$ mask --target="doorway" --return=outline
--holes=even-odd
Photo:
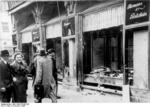
[[[22,44],[22,52],[24,56],[24,59],[27,64],[28,65],[29,65],[31,61],[32,54],[31,50],[32,52],[32,47],[31,43],[26,43],[28,44]]]
[[[134,52],[133,50],[134,65],[133,63],[134,67],[134,86],[141,89],[148,89],[148,30],[144,30],[142,31],[138,31],[134,32],[134,42],[133,40],[134,44],[133,48]]]

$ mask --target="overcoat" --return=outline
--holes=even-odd
[[[42,83],[42,84],[44,87],[44,98],[49,98],[50,93],[53,92],[54,92],[55,95],[56,93],[54,91],[56,87],[56,83],[52,74],[53,70],[53,64],[52,60],[46,57],[47,56],[43,56],[37,59],[37,61],[36,77],[35,80],[34,85]]]
[[[22,63],[22,64],[15,61],[11,64],[12,69],[13,67],[12,73],[14,78],[16,78],[16,81],[14,81],[14,88],[13,93],[14,97],[13,101],[16,102],[25,102],[27,101],[26,92],[28,83],[27,74],[28,72],[27,67],[26,65]]]
[[[6,88],[6,92],[3,92],[0,90],[0,100],[2,100],[4,102],[9,102],[10,100],[11,94],[12,90],[11,92],[12,79],[11,70],[8,64],[5,64],[1,59],[0,61],[0,89],[3,87]]]

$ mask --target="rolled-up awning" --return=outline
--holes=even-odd
[[[32,30],[36,28],[36,25],[34,24],[32,25],[30,25],[21,31],[22,39],[22,43],[31,43],[32,41]]]
[[[123,19],[124,15],[123,4],[122,4],[115,6],[107,8],[108,9],[104,9],[98,12],[92,13],[85,15],[84,14],[83,21],[83,30],[84,32],[89,31],[99,30],[102,29],[111,27],[116,26],[122,25],[124,21]]]
[[[22,43],[31,43],[32,41],[32,33],[30,32],[24,32],[26,33],[22,33]]]
[[[62,23],[59,22],[51,24],[46,27],[46,37],[47,39],[51,38],[55,38],[63,36],[62,35],[62,29],[61,24]]]

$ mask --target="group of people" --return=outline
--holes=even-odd
[[[28,72],[27,65],[23,59],[23,55],[19,52],[15,53],[14,58],[14,59],[11,63],[9,60],[9,55],[10,57],[8,50],[3,50],[2,52],[1,50],[0,67],[0,101],[3,102],[11,102],[9,101],[16,102],[26,102],[26,96],[27,96],[26,92],[28,83],[27,74]]]
[[[40,49],[34,56],[34,58],[29,67],[27,65],[24,60],[24,58],[21,52],[19,52],[15,53],[13,61],[10,62],[9,59],[9,54],[8,50],[5,50],[1,51],[0,56],[0,102],[6,102],[23,103],[27,102],[27,97],[28,81],[27,74],[32,74],[33,78],[33,85],[35,102],[38,103],[42,102],[42,99],[45,98],[50,98],[54,104],[55,103],[57,102],[57,72],[55,58],[55,52],[53,49],[49,49],[46,53],[44,49]],[[38,93],[35,91],[39,88],[35,87],[37,86],[39,85],[43,86],[43,89],[42,96]]]

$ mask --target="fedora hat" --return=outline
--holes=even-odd
[[[42,50],[41,48],[39,52],[40,56],[45,56],[46,54],[45,50],[42,48]]]
[[[1,57],[5,57],[10,55],[9,54],[8,50],[2,50],[1,53]]]

